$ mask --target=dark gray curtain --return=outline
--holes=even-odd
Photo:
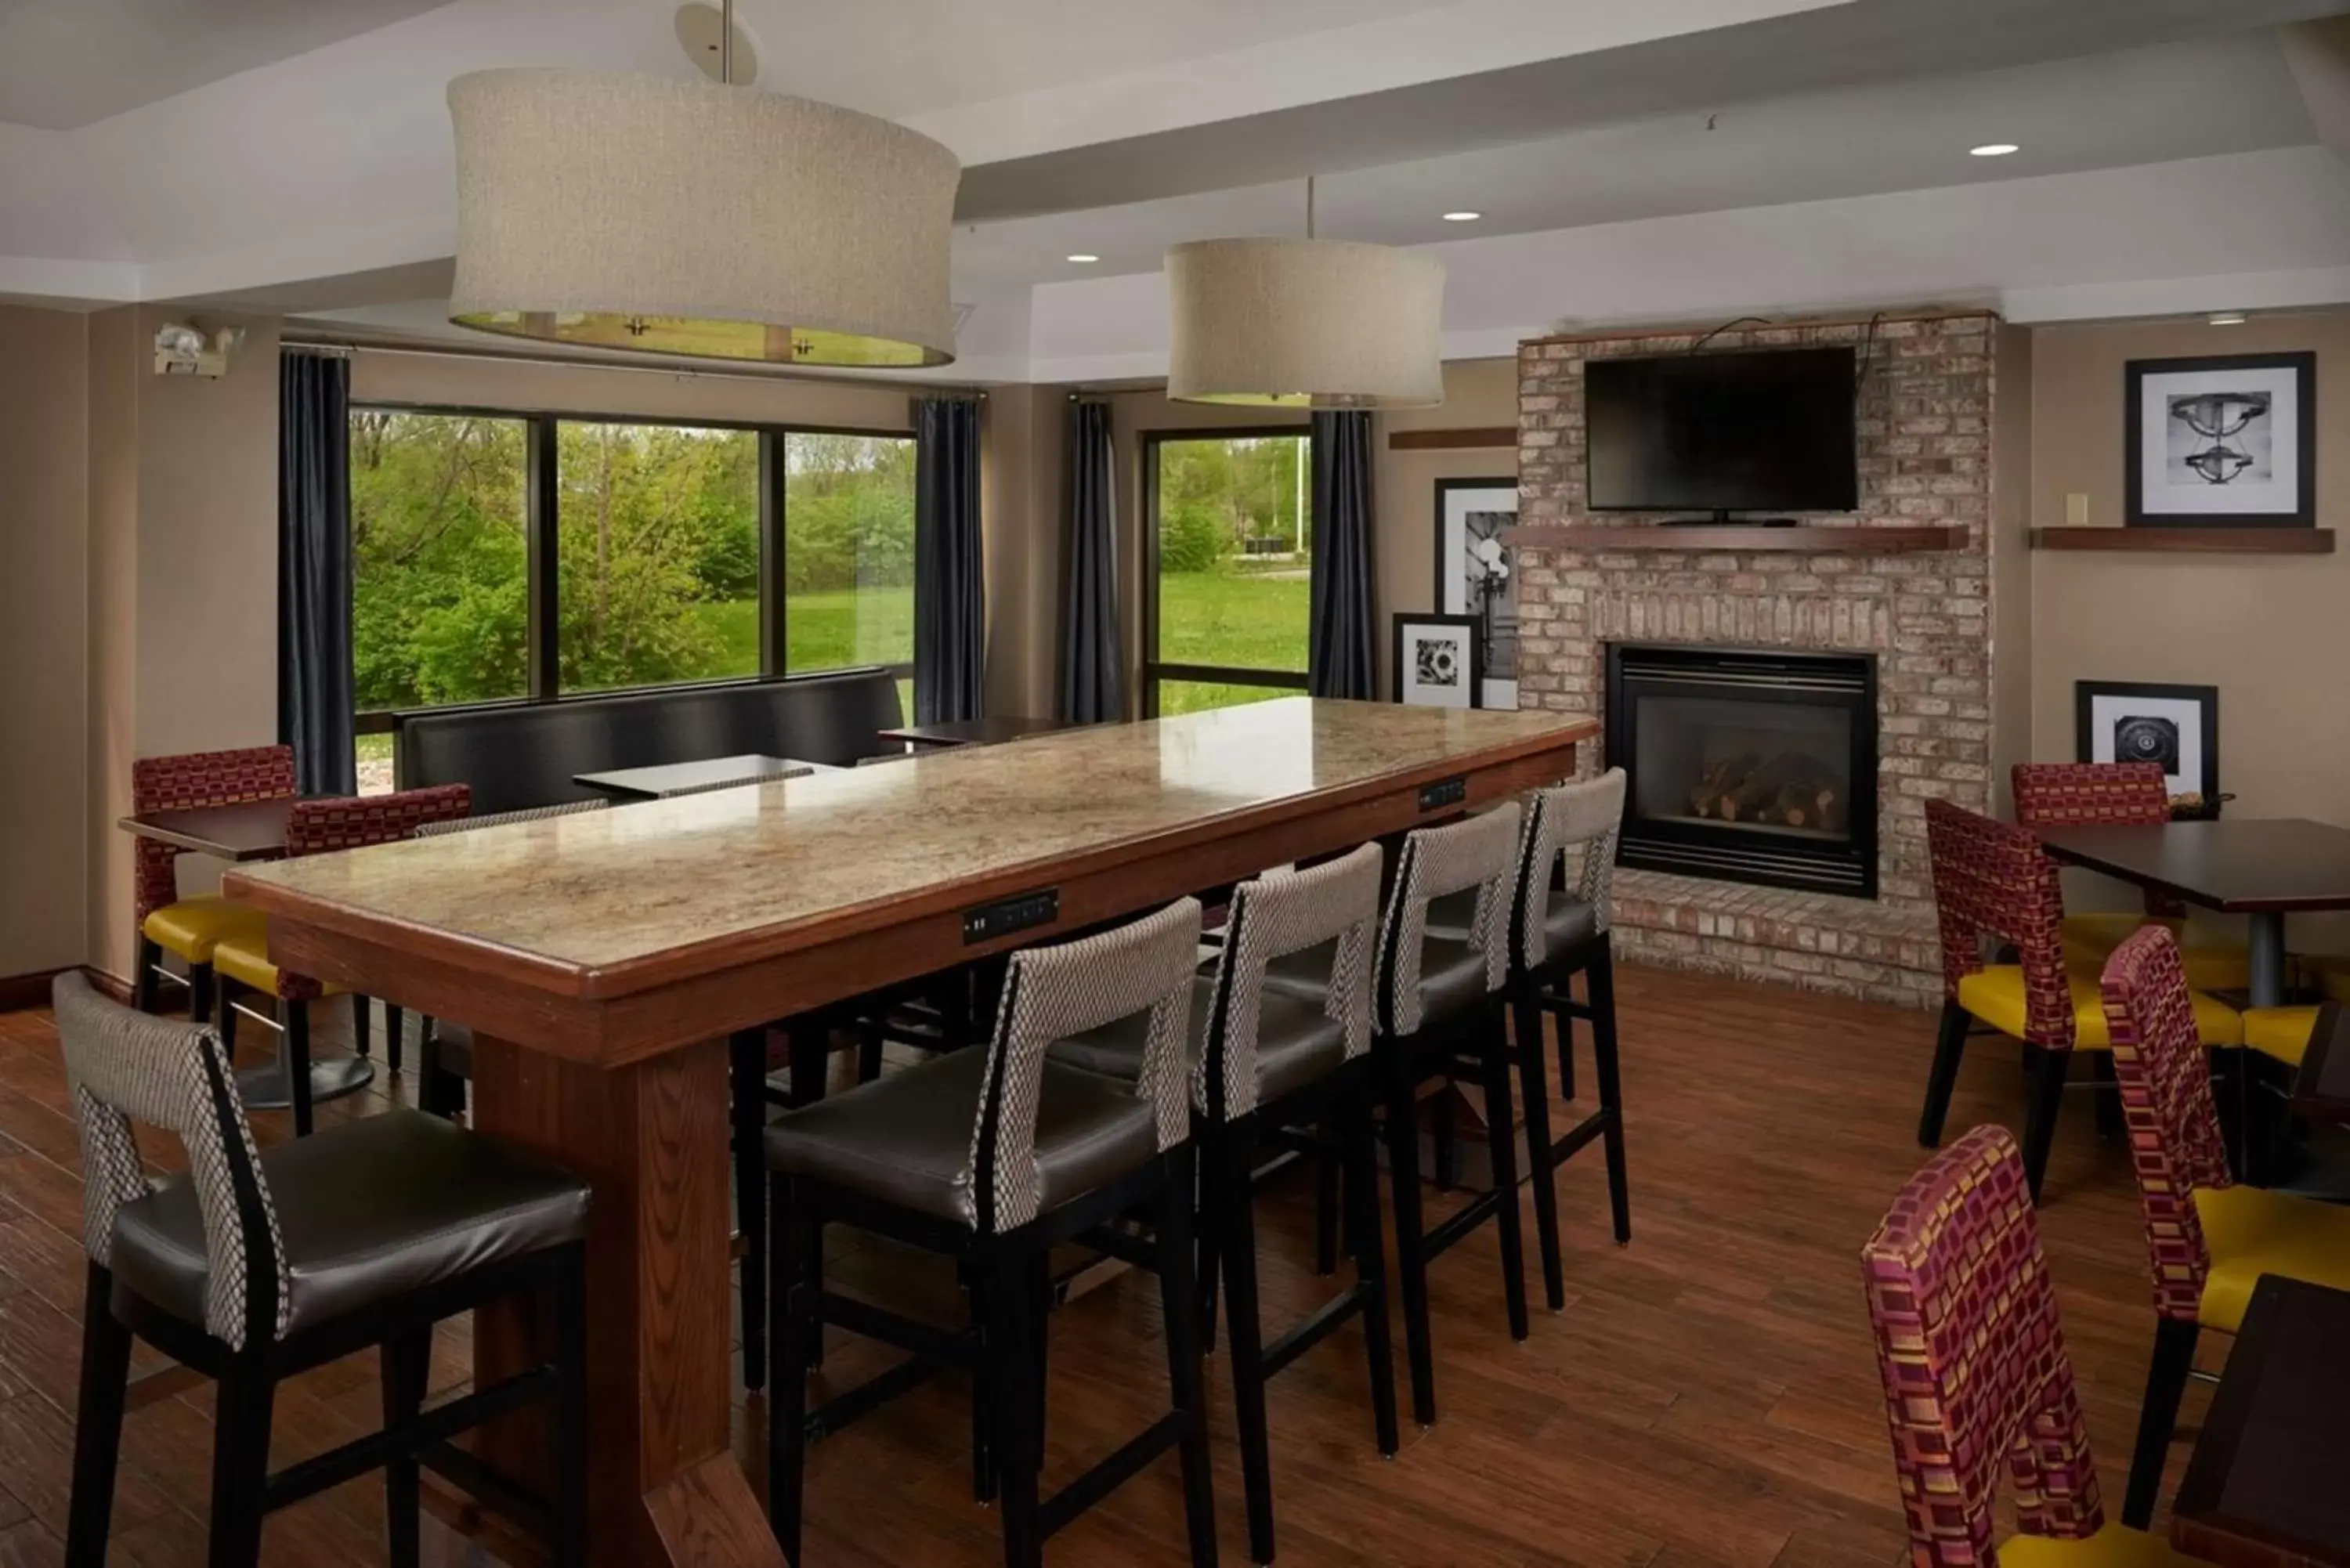
[[[1122,678],[1124,654],[1119,618],[1116,524],[1116,476],[1110,406],[1098,400],[1072,400],[1067,438],[1067,583],[1063,621],[1061,718],[1077,723],[1122,720],[1125,715]]]
[[[1371,700],[1376,692],[1376,638],[1373,625],[1372,452],[1371,416],[1366,410],[1317,411],[1312,415],[1312,442],[1314,545],[1310,597],[1309,691],[1315,697]]]
[[[341,357],[287,352],[281,355],[278,609],[280,739],[293,749],[298,789],[311,794],[348,794],[356,792],[348,444],[348,362]]]
[[[917,723],[932,723],[974,719],[983,716],[984,653],[980,459],[980,402],[971,397],[933,397],[916,401],[917,457],[914,618],[914,691]]]

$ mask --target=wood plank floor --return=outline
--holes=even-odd
[[[1281,1563],[1294,1566],[1380,1563],[1491,1568],[1612,1564],[1669,1568],[1884,1568],[1905,1553],[1856,1256],[1891,1193],[1922,1159],[1913,1136],[1932,1037],[1928,1016],[1706,978],[1627,968],[1620,984],[1635,1237],[1627,1250],[1610,1241],[1596,1147],[1561,1178],[1570,1300],[1563,1315],[1536,1311],[1527,1343],[1507,1338],[1491,1226],[1438,1262],[1432,1276],[1441,1421],[1383,1463],[1371,1443],[1360,1335],[1342,1331],[1276,1381],[1271,1397]],[[55,1035],[44,1012],[0,1015],[0,1568],[44,1568],[59,1561],[68,1500],[81,1284],[79,1160]],[[810,1568],[957,1568],[1001,1561],[993,1516],[969,1501],[967,1392],[942,1380],[815,1449],[808,1476]],[[2152,1332],[2147,1267],[2126,1153],[2095,1137],[2085,1093],[2068,1103],[2048,1182],[2043,1221],[2110,1505],[2117,1507]],[[1150,1419],[1162,1396],[1152,1282],[1127,1277],[1075,1300],[1053,1319],[1048,1485]],[[142,1565],[201,1563],[209,1485],[210,1386],[156,1398],[129,1416],[112,1561]],[[1183,1563],[1180,1503],[1170,1458],[1055,1540],[1050,1556],[1067,1564]],[[271,1518],[263,1555],[273,1565],[380,1563],[380,1486],[369,1477]],[[274,1448],[279,1464],[368,1430],[380,1410],[372,1355],[322,1368],[280,1394]],[[1303,1314],[1327,1287],[1310,1274],[1310,1183],[1279,1178],[1260,1210],[1269,1322]],[[1962,1074],[1950,1125],[2020,1124],[2024,1093],[2012,1048],[1983,1042]],[[843,1238],[833,1275],[847,1288],[945,1303],[952,1293],[928,1263]],[[1223,1561],[1245,1562],[1228,1386],[1211,1364]],[[471,1354],[462,1322],[437,1336],[434,1397],[463,1387]],[[738,1451],[763,1485],[762,1405],[738,1403]],[[322,1122],[383,1110],[413,1084],[380,1078],[378,1091],[322,1111]],[[835,1334],[827,1376],[851,1379],[878,1364],[877,1353]],[[429,1527],[428,1562],[465,1562],[464,1544]],[[265,1139],[286,1135],[279,1113],[255,1118]],[[2199,1417],[2206,1391],[2190,1388],[2186,1420]]]

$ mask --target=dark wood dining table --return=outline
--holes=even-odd
[[[2350,1293],[2270,1274],[2258,1282],[2174,1501],[2169,1538],[2179,1551],[2227,1568],[2313,1568],[2350,1565]]]
[[[1547,711],[1477,711],[1296,698],[1138,723],[1085,727],[1007,746],[965,746],[908,765],[837,773],[236,869],[225,890],[269,912],[275,947],[303,971],[473,1029],[472,1117],[478,1127],[580,1172],[594,1189],[588,1242],[592,1561],[601,1568],[680,1563],[781,1568],[782,1555],[731,1448],[728,1033],[1142,910],[1282,864],[1354,846],[1574,776],[1576,746],[1597,730],[1591,719]],[[534,1314],[484,1310],[472,1342],[483,1386],[535,1364],[542,1352]],[[543,1475],[546,1453],[530,1428],[499,1425],[482,1440],[502,1467]]]
[[[906,725],[879,732],[884,741],[901,742],[919,749],[936,749],[999,744],[1059,732],[1074,726],[1058,720],[1009,715],[991,715],[973,720]]]
[[[2285,919],[2288,913],[2350,909],[2350,829],[2304,819],[2225,819],[2151,826],[2084,826],[2042,828],[2037,834],[2048,853],[2056,859],[2169,894],[2191,905],[2250,917],[2251,1004],[2275,1007],[2287,1001]]]
[[[741,754],[716,758],[576,774],[573,782],[619,801],[661,799],[709,790],[804,775],[818,771],[820,764],[759,754]]]
[[[287,820],[296,797],[287,796],[226,805],[158,810],[127,815],[118,821],[121,829],[187,850],[238,863],[278,858],[284,855]]]

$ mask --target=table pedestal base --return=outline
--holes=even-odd
[[[481,1130],[540,1153],[590,1181],[593,1190],[588,1248],[589,1477],[593,1563],[618,1568],[663,1563],[780,1568],[784,1561],[755,1497],[730,1449],[729,1129],[726,1044],[717,1039],[629,1065],[603,1070],[477,1035],[473,1063],[473,1117]],[[487,1386],[536,1362],[540,1325],[530,1310],[514,1304],[476,1314],[476,1386]],[[482,1439],[493,1462],[525,1477],[546,1473],[550,1449],[532,1412],[495,1426]]]

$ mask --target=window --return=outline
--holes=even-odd
[[[754,431],[564,421],[557,425],[557,514],[558,691],[576,692],[757,676],[760,672],[760,441]]]
[[[390,788],[390,718],[395,710],[505,700],[531,700],[687,682],[778,677],[876,665],[911,674],[914,441],[899,435],[597,421],[447,409],[355,408],[350,420],[356,696],[362,791]]]
[[[910,666],[913,657],[912,608],[914,517],[914,443],[907,439],[791,431],[785,438],[784,537],[785,665],[795,672],[868,665]]]
[[[1172,714],[1270,699],[1306,688],[1311,564],[1310,436],[1279,430],[1146,438],[1145,455],[1151,573],[1147,607],[1146,701],[1151,713]]]

